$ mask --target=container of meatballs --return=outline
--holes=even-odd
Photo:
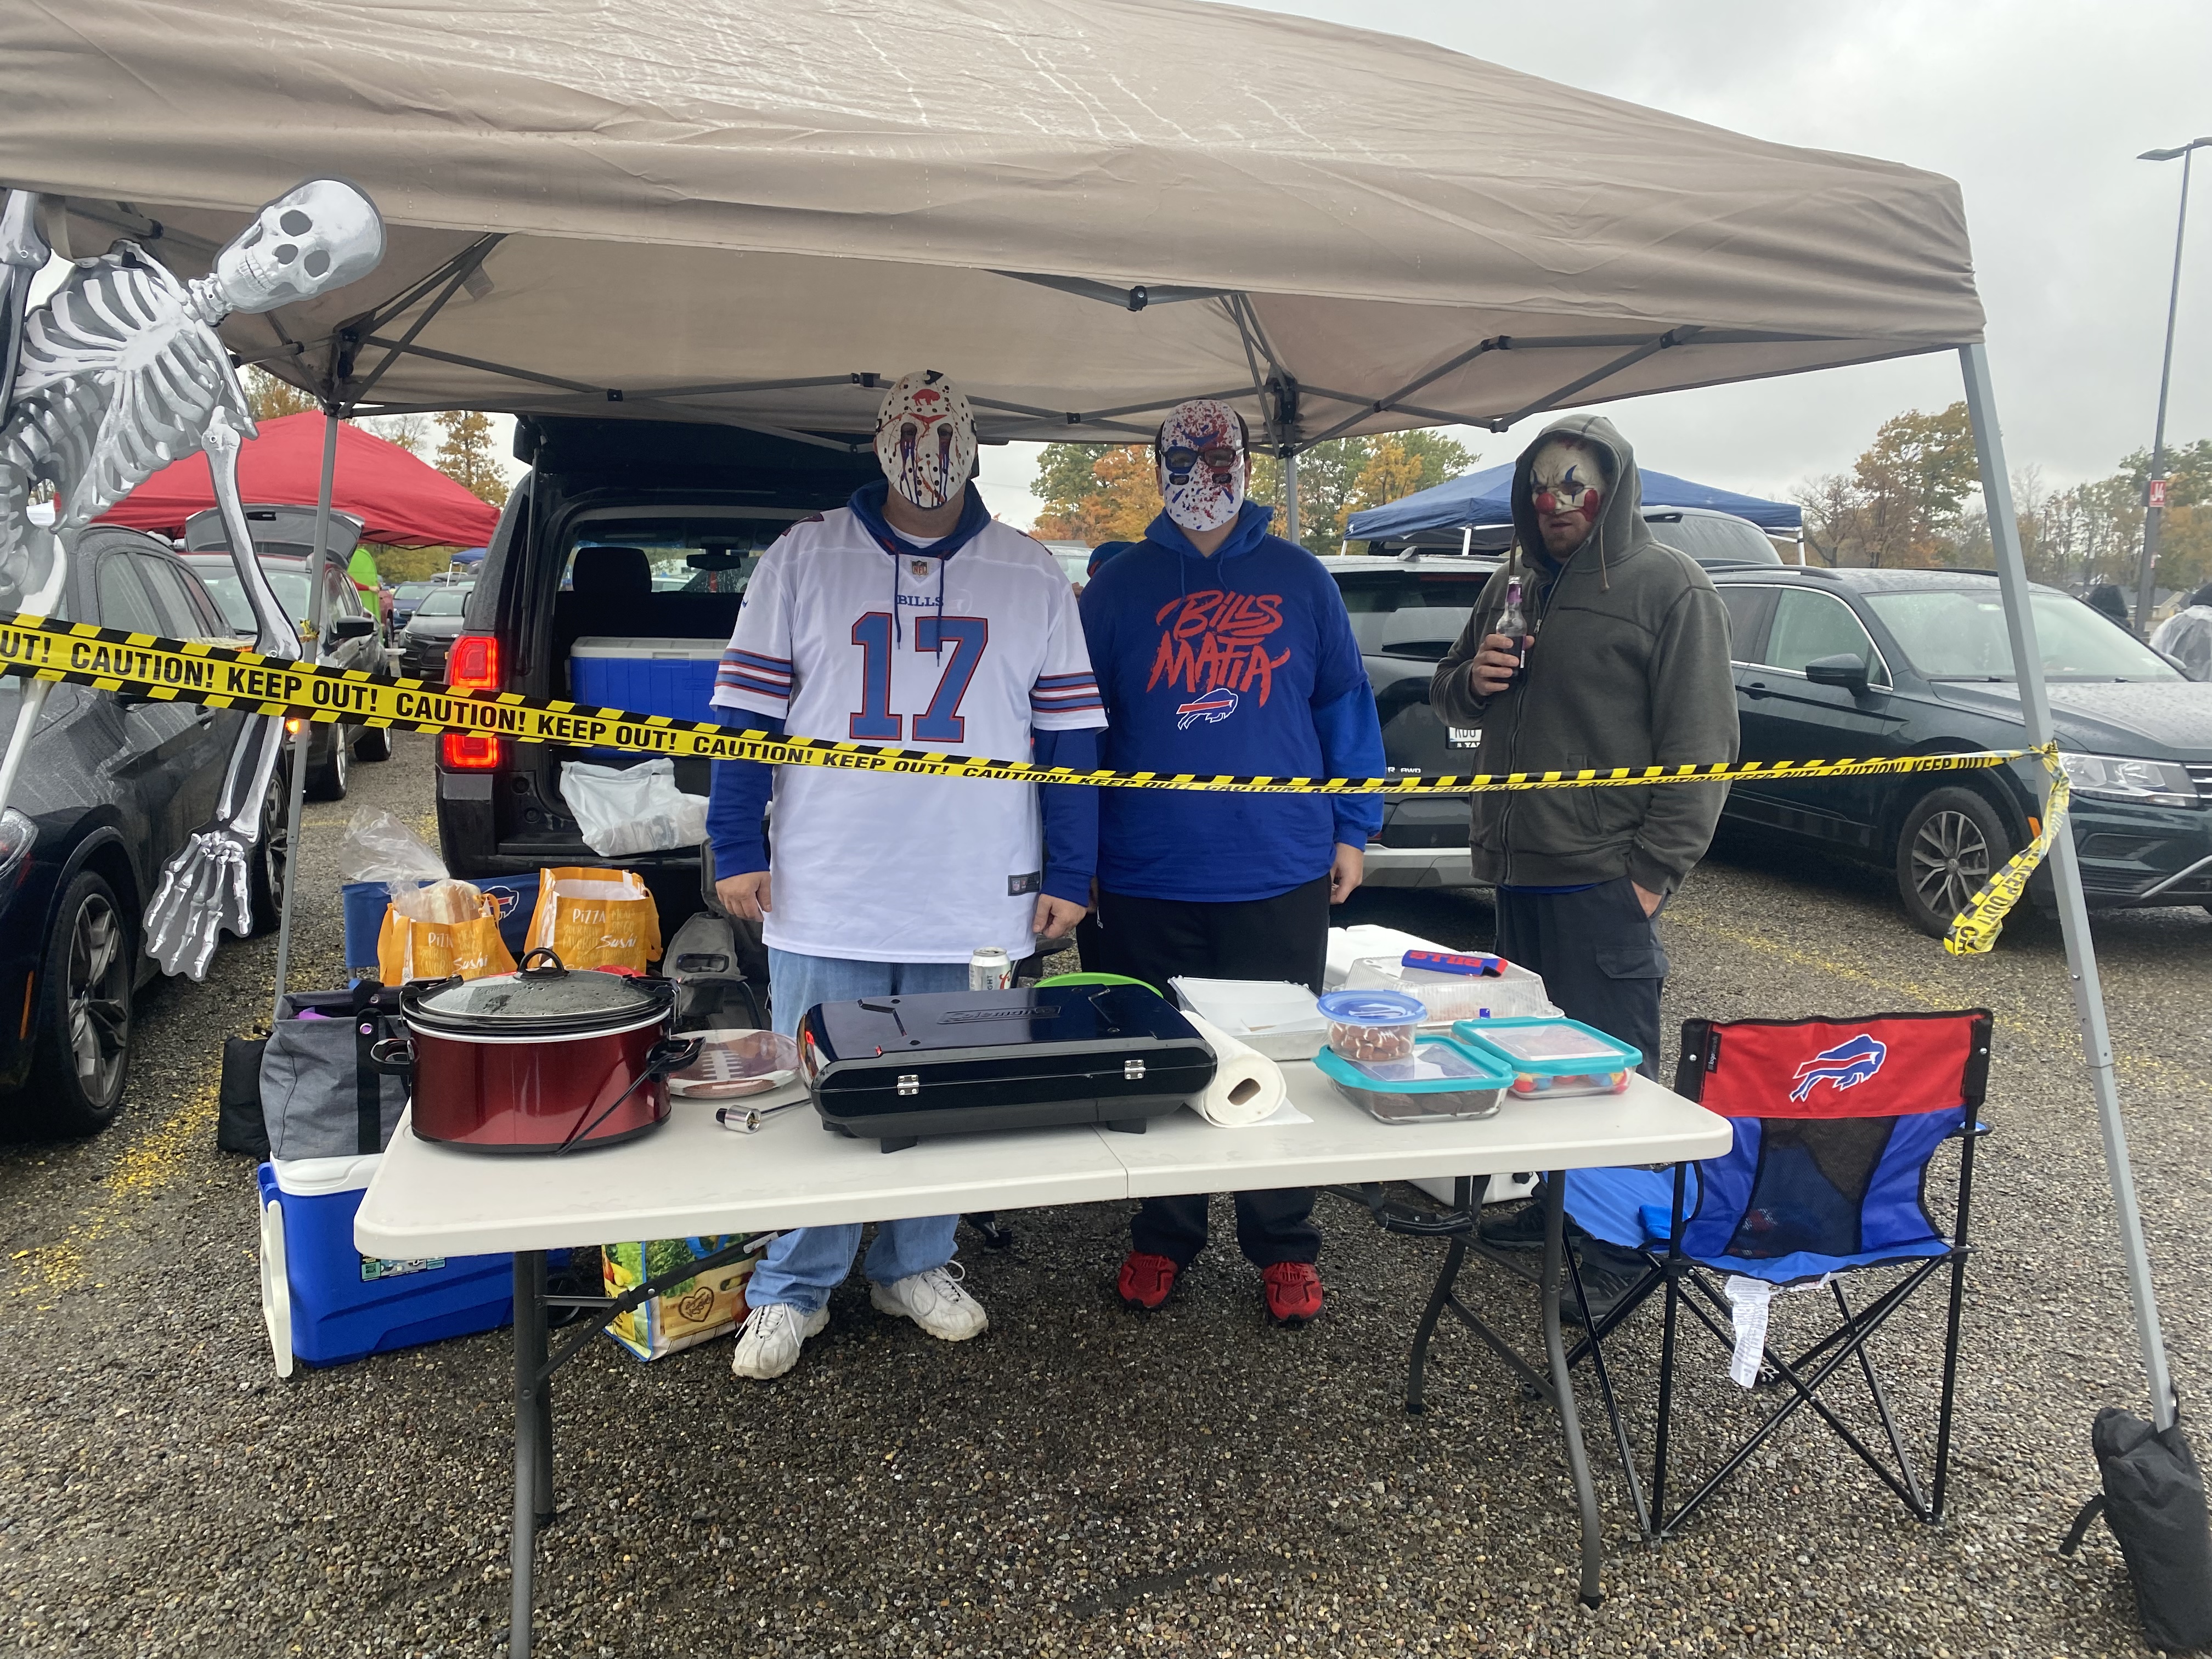
[[[1346,990],[1328,993],[1318,999],[1317,1009],[1328,1024],[1327,1047],[1340,1058],[1352,1062],[1387,1062],[1410,1059],[1420,1026],[1426,1017],[1426,1007],[1417,997],[1401,992],[1380,989]]]

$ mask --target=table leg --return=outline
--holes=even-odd
[[[1595,1607],[1601,1601],[1602,1535],[1595,1492],[1583,1443],[1561,1326],[1561,1285],[1565,1261],[1564,1218],[1565,1171],[1551,1171],[1546,1177],[1544,1264],[1541,1287],[1542,1322],[1552,1395],[1559,1419],[1567,1461],[1575,1490],[1581,1525],[1581,1572],[1579,1598],[1585,1606]]]
[[[534,1596],[534,1541],[540,1509],[550,1506],[550,1437],[547,1433],[547,1390],[539,1381],[546,1360],[545,1265],[543,1251],[526,1251],[514,1255],[514,1340],[515,1427],[514,1517],[511,1546],[512,1587],[508,1659],[528,1659],[532,1647]]]

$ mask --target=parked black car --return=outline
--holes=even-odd
[[[2027,740],[1997,584],[1990,574],[1936,570],[1779,568],[1711,571],[1731,615],[1743,759],[1826,758],[2021,747]],[[2088,902],[2094,908],[2212,903],[2212,684],[2197,684],[2102,615],[2058,591],[2037,586],[2031,597],[2057,733],[2072,788],[2072,825]],[[1923,931],[1940,935],[1976,887],[2033,835],[2040,765],[2032,761],[1996,769],[1788,782],[1741,781],[1730,788],[1723,823],[1817,845],[1891,868],[1907,915]],[[2049,874],[2039,870],[2029,892],[2049,903]]]
[[[405,629],[400,633],[398,672],[404,676],[436,681],[446,678],[447,657],[453,641],[462,630],[466,604],[474,583],[434,586],[421,598]]]
[[[82,1136],[104,1127],[119,1111],[131,1060],[134,990],[155,971],[139,947],[141,918],[163,865],[214,812],[243,713],[54,684],[9,805],[0,816],[0,1004],[9,1014],[0,1024],[0,1118],[11,1133]],[[234,631],[211,597],[161,540],[122,528],[92,526],[78,541],[63,615],[176,639],[222,639]],[[282,772],[264,800],[251,885],[257,926],[274,925],[284,876]],[[0,679],[0,732],[13,731],[21,682]]]
[[[346,568],[361,527],[359,520],[333,513],[331,545],[323,570],[323,635],[313,658],[322,665],[374,673],[386,672],[387,661],[379,625]],[[312,593],[310,583],[314,509],[294,506],[250,506],[246,509],[261,566],[288,613],[299,621],[304,649],[310,634]],[[228,534],[216,509],[193,514],[186,522],[185,562],[216,599],[234,635],[251,639],[257,630],[251,606],[229,555]],[[306,794],[317,800],[343,800],[347,792],[350,757],[374,763],[390,758],[389,730],[341,722],[310,724]]]
[[[1378,707],[1388,765],[1394,772],[1463,773],[1480,771],[1477,731],[1445,726],[1428,702],[1431,679],[1471,615],[1476,598],[1498,562],[1493,557],[1434,553],[1399,557],[1337,556],[1322,560],[1343,595]],[[1382,830],[1367,848],[1364,881],[1373,886],[1453,886],[1470,883],[1468,796],[1386,797]]]

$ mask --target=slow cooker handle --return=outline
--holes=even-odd
[[[703,1048],[704,1039],[668,1037],[659,1040],[647,1054],[645,1067],[616,1100],[587,1123],[574,1131],[553,1152],[557,1156],[568,1152],[622,1106],[640,1087],[694,1062]]]
[[[379,1040],[369,1046],[368,1056],[371,1069],[381,1074],[411,1079],[414,1066],[415,1055],[410,1037],[394,1037]]]
[[[568,971],[555,951],[547,947],[537,947],[526,951],[519,967],[520,977],[535,980],[550,979],[565,976]],[[532,960],[542,957],[550,963],[550,967],[532,968]]]

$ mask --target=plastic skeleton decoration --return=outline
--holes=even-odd
[[[31,222],[30,198],[11,191],[0,227],[19,231],[14,249],[0,236],[10,281],[3,363],[17,360],[12,388],[0,378],[0,608],[52,616],[66,589],[70,554],[90,520],[164,465],[204,447],[236,569],[256,615],[256,651],[287,661],[301,655],[301,636],[260,568],[236,488],[239,446],[256,431],[241,386],[216,329],[232,311],[262,312],[309,298],[362,277],[382,258],[384,231],[374,205],[350,185],[315,179],[267,204],[243,233],[222,250],[209,276],[182,282],[129,240],[77,264],[47,304],[26,315],[13,276],[20,263],[44,263],[44,240],[19,234]],[[283,719],[251,717],[241,726],[214,817],[166,866],[145,919],[145,948],[166,972],[202,979],[222,928],[244,938],[251,929],[250,855],[258,836],[258,817],[284,743]],[[30,679],[0,773],[0,805],[10,794],[50,683]],[[52,529],[29,521],[29,494],[42,483],[56,490]]]
[[[1167,515],[1183,530],[1201,533],[1220,528],[1236,519],[1245,499],[1249,467],[1241,420],[1229,405],[1212,399],[1194,399],[1178,405],[1166,416],[1158,442],[1159,484]]]
[[[975,423],[969,401],[938,370],[905,374],[889,388],[880,407],[874,445],[878,461],[892,488],[915,506],[927,509],[942,507],[960,495],[974,471],[978,450]]]

